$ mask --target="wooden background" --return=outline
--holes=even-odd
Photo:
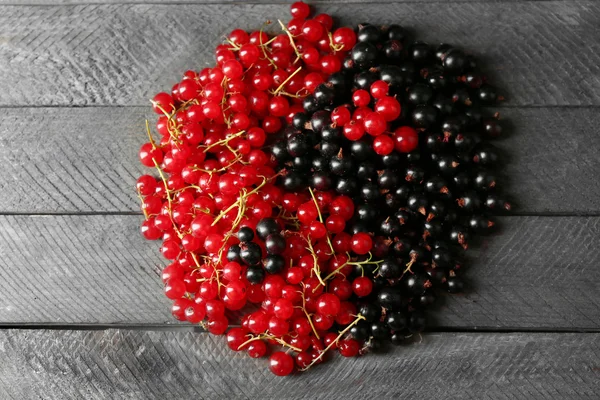
[[[191,1],[174,4],[144,0],[0,0],[0,159],[3,170],[0,190],[0,399],[69,399],[294,398],[563,399],[600,399],[600,165],[600,4],[596,1],[524,1],[444,0],[383,2],[361,0],[319,2],[319,11],[338,15],[342,23],[375,22],[404,24],[426,41],[457,43],[483,57],[494,82],[504,89],[508,100],[499,111],[513,128],[499,144],[510,156],[505,173],[518,206],[516,214],[501,219],[502,230],[471,253],[468,294],[445,298],[429,333],[410,345],[394,349],[391,353],[330,362],[302,375],[282,379],[269,374],[264,360],[253,360],[225,349],[223,340],[174,323],[157,274],[163,264],[155,244],[143,241],[137,229],[141,219],[133,187],[142,171],[136,151],[144,140],[143,120],[150,116],[148,99],[159,90],[168,89],[186,68],[200,69],[214,62],[211,50],[233,27],[252,29],[267,19],[287,18],[288,2]]]

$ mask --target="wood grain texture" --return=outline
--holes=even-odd
[[[139,201],[135,194],[135,182],[141,174],[154,172],[141,166],[137,154],[139,147],[145,140],[144,123],[145,117],[154,122],[155,117],[148,108],[47,108],[5,109],[0,117],[0,160],[4,169],[4,179],[0,181],[0,188],[6,194],[0,197],[0,212],[26,213],[119,212],[139,212]],[[519,213],[589,213],[596,214],[600,212],[600,188],[597,183],[600,175],[600,162],[596,149],[600,148],[600,138],[596,132],[600,122],[600,108],[528,108],[502,110],[502,119],[507,121],[507,136],[495,142],[506,154],[507,164],[502,170],[507,191],[517,203]]]
[[[157,243],[144,241],[138,232],[141,216],[0,216],[0,298],[0,324],[112,324],[152,324],[173,323],[169,303],[163,294],[158,272],[165,262],[159,255]],[[484,240],[479,248],[469,252],[471,261],[466,272],[469,288],[466,295],[442,297],[440,310],[432,315],[431,326],[456,329],[545,329],[600,330],[600,270],[596,267],[600,258],[600,218],[568,217],[505,217],[500,220],[501,233]]]
[[[288,4],[270,5],[261,4],[133,5],[94,5],[71,6],[3,6],[0,13],[0,105],[144,105],[158,91],[168,89],[185,70],[202,68],[213,63],[213,50],[220,37],[235,27],[258,29],[263,21],[288,18]],[[600,40],[600,32],[596,29],[600,7],[598,1],[565,1],[498,3],[443,2],[423,4],[419,2],[364,4],[325,4],[319,10],[337,16],[343,24],[369,21],[401,23],[417,32],[420,39],[435,43],[441,40],[461,45],[478,55],[484,55],[494,82],[505,91],[512,105],[600,105],[600,52],[597,47]]]
[[[260,4],[283,5],[289,6],[293,1],[277,0],[176,0],[169,0],[165,1],[153,0],[58,0],[0,0],[0,5],[35,5],[52,6],[73,5],[96,4],[167,4],[171,3],[178,4],[226,4],[230,3],[237,4]],[[356,3],[363,4],[380,4],[392,1],[380,0],[313,0],[306,2],[315,7],[318,14],[324,5],[335,3],[352,4]],[[444,3],[454,3],[475,2],[479,3],[494,2],[510,3],[517,2],[527,2],[548,1],[546,0],[419,0],[423,2]],[[406,3],[415,2],[415,0],[392,0],[396,3]]]
[[[597,399],[600,394],[600,334],[561,334],[441,333],[424,335],[422,342],[396,348],[385,354],[371,354],[355,359],[336,358],[305,373],[283,378],[271,374],[264,359],[254,359],[228,349],[223,338],[201,333],[150,332],[115,330],[99,331],[46,331],[13,330],[0,332],[0,355],[11,362],[0,363],[0,391],[7,398],[81,399],[178,399],[182,398],[288,399],[424,398],[431,399]]]

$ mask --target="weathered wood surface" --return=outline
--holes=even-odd
[[[262,21],[288,17],[288,4],[268,5],[262,4],[96,5],[69,6],[1,6],[0,14],[0,105],[146,105],[148,99],[161,89],[168,89],[186,69],[197,69],[213,64],[213,50],[220,37],[235,27],[258,29]],[[383,23],[399,22],[415,30],[423,41],[459,43],[476,54],[485,55],[490,73],[499,87],[504,88],[511,105],[600,105],[600,53],[594,49],[600,39],[597,22],[600,3],[592,1],[565,1],[502,3],[439,2],[424,4],[420,2],[363,4],[325,4],[318,10],[338,16],[342,23],[358,23],[367,20]]]
[[[396,348],[384,355],[371,354],[355,359],[336,358],[305,373],[284,378],[274,376],[267,369],[266,359],[254,359],[228,349],[223,338],[201,333],[128,331],[124,330],[78,331],[11,330],[0,332],[0,354],[5,361],[0,364],[0,391],[5,398],[24,399],[42,398],[47,399],[179,399],[183,398],[206,399],[227,398],[234,399],[354,399],[358,398],[495,399],[596,399],[600,396],[600,334],[504,333],[435,333],[424,335],[422,342]]]
[[[161,4],[161,5],[170,3],[179,4],[226,4],[230,3],[237,4],[260,4],[283,5],[289,6],[293,1],[277,0],[187,0],[184,1],[174,0],[161,1],[157,0],[103,0],[100,2],[96,0],[0,0],[0,5],[37,5],[52,6],[71,5],[94,4]],[[374,4],[382,3],[382,0],[312,0],[306,2],[316,8],[316,13],[320,13],[322,7],[328,4],[336,3],[351,4],[355,3]],[[469,2],[475,2],[479,3],[494,2],[512,3],[515,2],[539,2],[548,0],[421,0],[425,2],[460,3]],[[413,0],[392,0],[388,2],[402,3],[415,1]]]
[[[141,166],[137,154],[139,147],[145,140],[144,123],[145,118],[156,121],[149,108],[110,108],[40,108],[4,109],[0,118],[0,161],[3,167],[4,179],[0,180],[0,188],[4,194],[0,198],[0,212],[21,213],[124,212],[139,212],[139,201],[135,194],[135,181],[141,174],[154,172]],[[507,164],[503,170],[509,193],[517,203],[516,212],[525,213],[599,214],[600,210],[600,188],[597,183],[600,172],[600,160],[597,155],[600,139],[596,128],[600,125],[600,108],[552,108],[503,109],[501,114],[507,125],[507,136],[495,142],[506,154]]]
[[[0,324],[151,324],[174,323],[168,300],[163,296],[158,271],[166,262],[159,256],[157,243],[144,241],[138,231],[142,216],[0,216],[0,297]],[[525,329],[600,330],[600,271],[597,267],[600,257],[600,218],[568,217],[505,217],[500,219],[502,230],[499,234],[485,239],[479,248],[468,251],[472,260],[466,272],[469,287],[466,295],[442,297],[440,310],[432,316],[432,326],[441,329]]]

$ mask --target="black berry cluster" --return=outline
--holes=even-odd
[[[408,333],[422,331],[425,326],[424,310],[436,301],[436,288],[455,293],[463,291],[463,281],[457,276],[461,263],[461,253],[473,236],[490,232],[494,226],[492,215],[509,210],[512,206],[502,197],[495,170],[501,165],[498,151],[489,141],[502,133],[499,117],[485,108],[501,99],[479,70],[475,59],[460,49],[447,44],[434,46],[421,42],[408,43],[404,29],[397,25],[384,27],[361,23],[356,29],[357,42],[343,63],[343,70],[330,76],[303,100],[304,112],[296,114],[280,141],[274,144],[272,152],[284,174],[280,181],[287,191],[297,192],[309,187],[319,191],[331,191],[351,197],[355,205],[354,215],[345,228],[349,234],[367,233],[373,237],[372,256],[384,262],[355,268],[347,279],[365,275],[374,281],[372,295],[359,299],[359,311],[366,318],[351,329],[350,336],[377,347],[385,337],[398,344]]]

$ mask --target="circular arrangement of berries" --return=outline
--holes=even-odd
[[[161,92],[152,99],[159,141],[148,131],[149,140],[139,152],[141,163],[157,173],[140,177],[136,185],[145,217],[141,232],[147,240],[162,240],[160,251],[170,263],[162,272],[166,296],[173,301],[172,315],[179,320],[203,326],[212,334],[226,336],[226,344],[235,352],[246,352],[251,358],[267,357],[270,370],[280,377],[325,361],[333,349],[346,358],[398,344],[426,327],[426,311],[441,293],[462,291],[461,256],[473,236],[488,233],[495,226],[489,215],[511,209],[501,197],[494,172],[499,156],[489,141],[502,133],[498,117],[485,107],[501,99],[480,73],[473,57],[447,43],[435,46],[409,40],[401,25],[360,24],[355,28],[334,26],[332,15],[320,14],[310,19],[310,6],[298,1],[291,6],[292,19],[287,23],[266,23],[280,33],[233,31],[216,49],[216,67],[187,72],[169,93]]]

